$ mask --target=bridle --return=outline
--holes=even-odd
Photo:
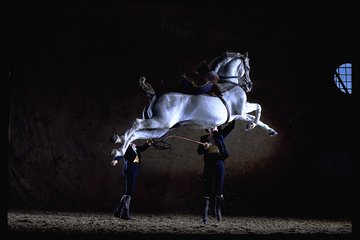
[[[242,75],[243,76],[235,75],[231,76],[227,76],[219,75],[219,82],[222,83],[229,83],[233,85],[242,87],[243,89],[243,85],[250,83],[247,78],[247,71],[249,71],[248,67],[246,64],[246,59],[243,57],[235,57],[231,60],[238,59],[240,59],[242,62],[244,66],[244,71]],[[236,79],[239,81],[236,83],[232,82],[234,81],[227,80],[230,79]]]

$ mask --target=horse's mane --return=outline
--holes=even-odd
[[[244,60],[246,59],[246,56],[240,53],[236,52],[232,52],[226,51],[218,57],[211,61],[210,64],[210,68],[212,69],[227,58],[229,57],[232,58],[238,57]]]

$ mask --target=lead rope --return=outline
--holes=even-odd
[[[161,150],[169,149],[171,146],[171,144],[165,141],[168,139],[171,138],[177,138],[191,142],[203,145],[205,145],[205,143],[191,139],[175,135],[170,135],[158,141],[152,140],[153,144],[152,144],[156,149]]]

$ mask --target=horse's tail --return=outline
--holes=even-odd
[[[156,95],[156,93],[154,89],[150,83],[146,82],[146,78],[143,76],[141,76],[139,80],[139,83],[142,88],[146,93],[150,100]]]

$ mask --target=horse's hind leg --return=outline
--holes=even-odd
[[[165,123],[156,118],[151,118],[153,119],[136,119],[135,121],[129,130],[127,130],[123,136],[119,137],[120,138],[120,142],[122,145],[118,148],[122,150],[119,153],[124,154],[126,149],[131,141],[136,140],[136,137],[140,136],[138,135],[133,136],[134,134],[139,131],[145,130],[149,131],[150,130],[157,130],[168,129],[171,127],[168,123],[168,122]]]
[[[164,136],[170,129],[150,129],[148,130],[142,130],[134,132],[133,134],[128,140],[129,143],[139,139],[145,139],[160,138]]]
[[[128,141],[128,139],[133,133],[134,132],[141,128],[141,122],[145,119],[142,119],[136,118],[131,127],[125,132],[123,136],[120,137],[121,141],[122,143],[123,141],[123,143]]]
[[[142,120],[137,118],[129,129],[121,136],[120,136],[116,134],[112,134],[114,135],[110,137],[109,141],[112,143],[119,143],[121,144],[127,141],[128,137],[131,136],[132,133],[137,130],[139,122]]]
[[[110,155],[114,158],[118,156],[122,156],[124,155],[126,150],[130,144],[132,142],[139,139],[144,139],[159,138],[166,134],[170,129],[155,129],[153,130],[144,130],[136,131],[129,137],[127,142],[122,146],[116,149],[113,149]]]
[[[128,142],[130,137],[134,134],[134,132],[142,130],[151,130],[164,129],[168,129],[172,126],[168,124],[169,121],[166,122],[161,120],[157,118],[145,119],[139,119],[137,118],[129,130],[127,130],[123,136],[119,138],[121,138],[122,142]]]

